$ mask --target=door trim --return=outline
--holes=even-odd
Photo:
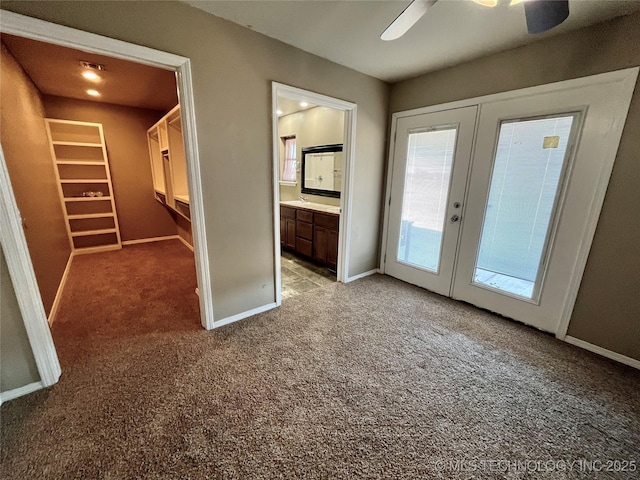
[[[393,163],[393,154],[395,150],[395,137],[398,119],[418,115],[478,105],[481,114],[482,104],[519,98],[601,84],[621,83],[621,93],[617,98],[616,106],[617,114],[609,126],[611,133],[610,141],[606,148],[608,154],[603,160],[597,186],[593,193],[589,207],[588,223],[578,250],[571,280],[567,288],[567,292],[556,337],[564,340],[566,335],[580,285],[584,272],[615,160],[640,67],[626,69],[516,90],[405,111],[393,113],[390,134],[387,180],[385,196],[383,224],[383,238],[380,256],[381,273],[385,272],[384,254],[387,248],[389,212]]]
[[[192,222],[198,286],[202,326],[208,330],[214,328],[214,314],[202,192],[190,59],[169,53],[52,23],[3,10],[0,19],[0,30],[5,33],[157,67],[176,72],[176,81],[182,110],[189,187],[192,200]],[[2,185],[0,200],[2,243],[30,342],[44,387],[54,384],[60,375],[60,368],[45,314],[21,224],[20,215],[10,183],[4,155],[0,145],[0,181]]]
[[[317,105],[345,112],[343,147],[344,174],[342,179],[340,205],[341,209],[338,238],[337,281],[348,283],[360,277],[348,277],[350,239],[351,214],[353,197],[352,181],[354,176],[355,141],[357,108],[357,104],[276,82],[272,82],[272,131],[273,165],[273,199],[274,231],[275,289],[276,307],[282,304],[281,285],[280,208],[280,178],[279,147],[277,101],[279,97],[300,101],[305,101]]]

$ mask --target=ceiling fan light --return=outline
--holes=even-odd
[[[486,7],[494,7],[498,4],[498,0],[472,0],[476,3]]]
[[[542,33],[561,24],[569,15],[569,0],[537,0],[524,2],[524,7],[528,33],[533,34]]]

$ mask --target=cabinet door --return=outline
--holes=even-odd
[[[313,243],[309,240],[300,237],[296,237],[296,252],[300,254],[309,257],[313,256],[312,255]]]
[[[286,218],[281,216],[280,219],[280,232],[281,246],[285,247],[286,229]]]
[[[286,248],[295,249],[296,245],[296,225],[295,220],[291,219],[286,219],[285,245]]]
[[[313,251],[313,257],[315,260],[324,264],[327,260],[328,230],[322,227],[316,225],[314,228]]]
[[[327,254],[326,263],[328,267],[334,270],[337,268],[338,246],[338,232],[330,229],[327,233]]]

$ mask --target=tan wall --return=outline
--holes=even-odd
[[[594,240],[570,324],[568,334],[588,342],[636,359],[640,360],[640,328],[638,322],[640,307],[640,214],[640,164],[638,157],[640,146],[640,89],[637,84]],[[392,88],[390,106],[394,112],[595,74],[640,65],[640,14],[635,14],[592,27],[540,41],[536,43],[396,84]]]
[[[126,2],[126,15],[120,2],[19,2],[3,1],[2,8],[91,32],[182,55],[191,59],[208,244],[214,307],[219,320],[275,301],[272,184],[271,82],[276,81],[356,103],[358,107],[354,188],[354,201],[349,274],[354,275],[377,267],[387,125],[388,84],[372,78],[180,3],[174,2]]]
[[[25,235],[45,310],[49,314],[70,254],[70,249],[62,210],[59,200],[54,170],[45,129],[44,114],[40,93],[3,43],[1,54],[0,79],[0,138],[17,203],[25,224]]]
[[[170,212],[155,200],[149,156],[146,131],[162,117],[165,112],[45,95],[43,99],[46,116],[51,118],[102,123],[108,154],[121,236],[123,241],[174,235],[178,232]]]
[[[302,151],[304,147],[343,143],[344,133],[344,112],[326,107],[316,107],[307,110],[280,117],[278,124],[278,134],[281,138],[287,136],[295,135],[298,162],[297,185],[280,185],[280,200],[298,200],[301,195],[301,171]],[[339,206],[341,200],[335,198],[304,194],[304,198],[311,202]],[[281,169],[284,161],[284,143],[280,142],[279,152]]]
[[[6,392],[39,381],[40,379],[36,364],[28,338],[6,262],[4,251],[0,250],[0,392]]]

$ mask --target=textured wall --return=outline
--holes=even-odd
[[[175,2],[127,2],[125,15],[121,2],[2,2],[2,8],[83,30],[182,55],[191,59],[208,244],[210,260],[214,308],[219,319],[271,303],[275,300],[274,268],[272,167],[271,82],[276,81],[356,103],[358,107],[354,188],[354,199],[349,276],[377,268],[387,126],[388,85],[384,83],[183,4]]]
[[[7,49],[2,45],[0,73],[0,138],[17,203],[25,224],[24,230],[38,284],[47,315],[51,308],[70,254],[70,248],[56,184],[55,174],[45,129],[44,114],[40,93]]]
[[[152,180],[146,131],[163,116],[164,112],[44,95],[43,100],[46,116],[51,118],[102,123],[108,153],[116,205],[122,241],[157,237],[177,234],[177,228],[170,212],[155,200]]]
[[[638,293],[640,285],[640,169],[638,154],[640,150],[640,89],[637,84],[595,236],[569,328],[568,334],[588,342],[636,359],[640,360],[640,297]],[[611,71],[640,65],[640,14],[634,14],[591,27],[543,40],[526,46],[490,56],[393,85],[390,100],[391,112],[395,112],[452,101]]]

